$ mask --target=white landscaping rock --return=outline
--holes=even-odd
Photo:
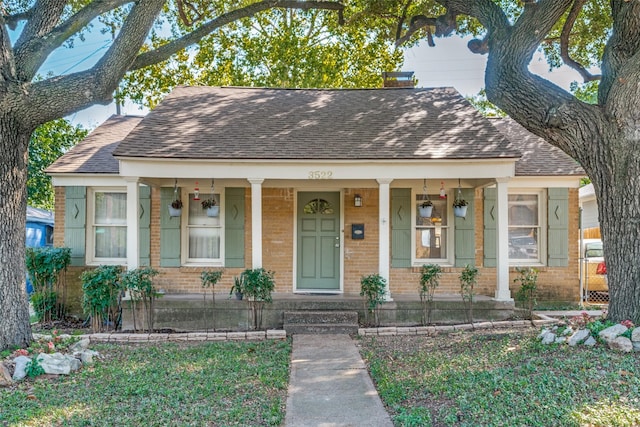
[[[15,363],[15,367],[13,377],[13,381],[20,381],[26,377],[26,368],[29,363],[31,363],[31,358],[24,356],[18,356],[12,361]]]
[[[550,330],[544,327],[538,336],[538,339],[541,340],[545,337],[546,334],[550,332]]]
[[[634,352],[640,352],[640,341],[635,341],[631,344],[633,344],[633,348]]]
[[[99,355],[98,351],[88,350],[88,349],[83,351],[78,354],[83,365],[89,365],[93,364],[94,360],[93,361],[94,357],[100,356]]]
[[[588,338],[584,341],[583,345],[590,347],[596,346],[597,342],[592,336],[588,336],[590,337]]]
[[[632,332],[631,340],[634,342],[640,342],[640,327],[636,327]]]
[[[628,329],[627,327],[621,324],[616,324],[612,326],[603,330],[599,333],[599,337],[607,342],[612,341],[617,337],[627,331]]]
[[[6,387],[10,386],[14,383],[13,382],[12,378],[8,369],[4,364],[0,362],[0,387]]]
[[[568,343],[571,346],[575,346],[579,344],[589,337],[590,337],[590,331],[586,329],[581,329],[577,331],[569,338]]]
[[[542,340],[542,344],[547,345],[552,343],[555,342],[556,338],[556,336],[553,332],[549,331],[547,331],[547,333],[543,335]]]
[[[617,350],[624,352],[631,352],[633,349],[633,345],[630,339],[624,337],[618,336],[618,337],[608,342],[609,348]]]
[[[58,353],[50,354],[41,353],[37,358],[38,361],[46,374],[67,375],[72,371],[78,370],[81,366],[81,362],[73,356],[65,355]]]
[[[90,343],[90,339],[86,338],[84,338],[79,341],[73,344],[69,347],[69,351],[73,353],[77,352],[81,352],[85,350],[89,347]]]

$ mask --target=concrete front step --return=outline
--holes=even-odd
[[[322,324],[285,324],[284,327],[287,336],[306,334],[357,334],[359,329],[357,324],[332,324],[324,323]]]
[[[300,311],[286,311],[283,316],[284,320],[283,326],[288,335],[301,334],[355,334],[358,330],[358,313],[355,311],[331,311],[333,310],[321,311],[304,310]]]

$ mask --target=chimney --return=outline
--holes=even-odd
[[[415,88],[414,71],[408,71],[406,72],[382,72],[383,80],[383,88]]]

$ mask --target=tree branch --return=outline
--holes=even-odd
[[[396,32],[396,43],[401,37],[402,28],[407,17],[407,12],[412,2],[411,0],[408,0],[405,4],[402,11],[402,14],[398,20],[398,22]],[[398,45],[397,42],[396,45]]]
[[[23,81],[30,81],[49,55],[57,48],[63,44],[68,39],[90,23],[93,19],[102,14],[131,2],[133,0],[97,0],[91,2],[63,23],[54,28],[51,28],[46,37],[42,36],[28,38],[24,40],[20,47],[17,43],[15,49],[16,63],[20,65],[19,73],[20,77]]]
[[[599,80],[601,76],[592,74],[581,64],[570,57],[569,50],[569,42],[572,29],[578,16],[587,0],[575,0],[563,26],[560,38],[560,54],[565,64],[579,72],[585,82]]]
[[[107,103],[111,100],[113,92],[121,78],[133,62],[162,8],[166,0],[145,0],[136,2],[129,13],[115,41],[106,53],[91,69],[81,72],[33,83],[27,97],[28,103],[26,107],[39,113],[31,116],[39,116],[40,123],[64,116],[71,112],[87,107],[96,103]]]
[[[6,16],[4,18],[6,24],[12,31],[16,29],[19,22],[30,18],[32,13],[32,9],[19,13]]]
[[[0,16],[0,84],[3,86],[8,82],[15,81],[15,63],[11,47],[11,43],[7,28],[4,24],[3,20]],[[6,88],[1,86],[0,91],[0,98],[4,98]]]
[[[613,31],[605,47],[601,65],[602,73],[602,78],[599,85],[598,100],[601,105],[608,103],[609,92],[619,79],[624,77],[621,73],[623,69],[630,59],[637,55],[640,50],[640,2],[636,1],[631,1],[613,0],[611,3],[613,22]]]
[[[510,27],[507,17],[499,6],[489,0],[466,1],[464,0],[435,0],[446,9],[445,13],[437,17],[427,17],[423,15],[419,15],[413,16],[410,22],[409,28],[405,34],[400,37],[396,37],[396,46],[406,43],[417,31],[423,28],[427,28],[427,36],[429,45],[434,47],[433,36],[430,28],[435,27],[435,35],[439,37],[450,35],[456,28],[456,19],[458,15],[467,15],[475,18],[479,20],[483,26],[491,32],[497,29]],[[486,49],[479,49],[474,53],[486,53]],[[478,42],[475,44],[481,44],[487,42]]]
[[[513,31],[510,39],[519,45],[522,56],[521,60],[529,62],[537,49],[571,4],[573,0],[541,0],[534,3],[533,2],[525,4],[524,11],[517,20],[513,27]]]
[[[33,48],[57,25],[64,10],[66,0],[39,0],[35,3],[30,19],[26,23],[19,37],[14,46],[14,51],[17,67],[17,74],[18,78],[24,81],[29,81],[33,75],[27,71],[30,67],[31,61],[36,56]]]
[[[130,71],[135,70],[167,60],[174,54],[187,47],[196,43],[205,36],[217,29],[227,24],[243,18],[250,17],[260,12],[273,8],[299,9],[306,10],[315,9],[334,10],[343,11],[344,5],[335,2],[317,1],[275,0],[265,0],[221,15],[182,37],[161,46],[154,50],[140,54],[130,68]]]

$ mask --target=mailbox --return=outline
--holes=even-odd
[[[364,224],[352,224],[352,239],[364,239]]]

